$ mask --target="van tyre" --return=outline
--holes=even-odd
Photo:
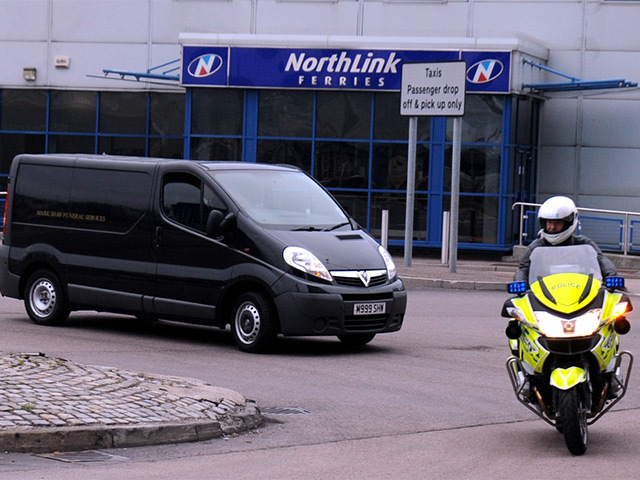
[[[65,296],[62,285],[59,279],[52,271],[43,269],[36,272],[30,276],[26,284],[24,301],[26,310],[29,316],[36,324],[45,325],[61,325],[68,317],[70,311]]]
[[[247,292],[239,295],[234,304],[232,312],[232,319],[231,329],[236,343],[241,350],[246,352],[257,353],[263,352],[269,349],[272,345],[277,335],[277,321],[274,309],[269,301],[263,293],[255,292]]]

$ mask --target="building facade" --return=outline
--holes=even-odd
[[[64,152],[99,153],[295,164],[313,175],[334,194],[356,220],[375,235],[380,236],[381,210],[389,210],[389,244],[400,246],[404,241],[408,138],[408,118],[400,115],[400,73],[403,62],[467,61],[467,95],[462,127],[459,240],[461,249],[507,251],[518,241],[512,203],[519,201],[541,201],[553,194],[569,194],[582,207],[640,211],[640,196],[633,180],[640,173],[639,92],[635,89],[548,91],[532,87],[563,80],[554,71],[589,80],[617,77],[640,80],[639,44],[635,27],[640,19],[640,2],[597,0],[566,1],[394,0],[1,0],[0,51],[5,68],[0,71],[0,176],[0,190],[4,190],[11,160],[18,153]],[[415,176],[414,247],[439,248],[442,241],[442,213],[449,208],[451,193],[452,120],[437,116],[419,117]]]

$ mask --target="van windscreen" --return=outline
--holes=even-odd
[[[325,190],[305,173],[293,171],[257,170],[223,171],[212,173],[215,179],[245,213],[255,221],[265,227],[277,229],[302,230],[319,230],[336,228],[343,225],[348,225],[349,220],[340,206]]]

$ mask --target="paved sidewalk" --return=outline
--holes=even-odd
[[[49,452],[98,448],[123,447],[204,440],[242,432],[262,424],[262,416],[254,402],[231,390],[211,386],[193,379],[168,377],[132,372],[111,368],[78,364],[59,358],[51,358],[39,353],[0,353],[0,451]]]

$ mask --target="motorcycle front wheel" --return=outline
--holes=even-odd
[[[580,391],[581,385],[579,385],[567,390],[557,390],[557,402],[558,430],[563,433],[568,450],[574,455],[580,455],[584,454],[587,448],[588,439],[587,418],[586,408]]]

